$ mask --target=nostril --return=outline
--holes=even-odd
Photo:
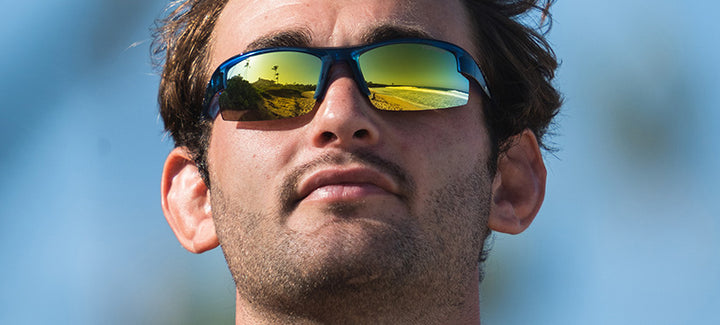
[[[324,142],[330,142],[336,139],[338,137],[333,133],[328,131],[321,133],[321,136]]]
[[[365,138],[369,135],[369,131],[365,129],[361,129],[356,131],[355,132],[353,135],[354,138],[356,138],[360,139]]]

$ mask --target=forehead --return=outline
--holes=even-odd
[[[357,45],[364,43],[380,30],[408,31],[408,36],[424,36],[454,43],[466,49],[471,49],[470,25],[465,9],[460,0],[367,0],[230,0],[222,12],[215,27],[211,55],[211,66],[215,67],[228,58],[252,48],[275,35],[302,35],[307,44],[300,44],[315,47],[333,47]]]

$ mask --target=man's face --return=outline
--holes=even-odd
[[[208,153],[212,210],[219,239],[242,297],[252,301],[285,305],[299,301],[299,297],[323,299],[324,295],[337,295],[365,290],[384,292],[418,283],[441,283],[451,278],[471,278],[473,282],[460,285],[477,285],[477,261],[487,229],[491,179],[486,167],[490,149],[482,111],[480,93],[474,88],[467,105],[444,110],[413,112],[392,112],[376,110],[359,90],[348,67],[342,63],[332,67],[326,95],[311,114],[291,119],[261,122],[230,122],[218,117],[214,123]],[[212,69],[231,56],[247,51],[248,47],[281,45],[320,47],[352,46],[386,38],[423,35],[453,43],[473,52],[469,24],[460,1],[316,0],[230,0],[218,21],[212,45],[211,62]],[[308,35],[307,40],[273,35]],[[428,286],[425,290],[442,290]]]

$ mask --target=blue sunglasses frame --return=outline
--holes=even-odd
[[[347,62],[351,68],[354,80],[363,94],[370,96],[370,91],[359,66],[358,59],[365,52],[383,46],[397,44],[420,44],[432,46],[448,51],[454,55],[457,61],[457,71],[471,81],[475,81],[489,99],[491,96],[484,75],[472,55],[462,48],[454,44],[438,40],[418,38],[401,38],[359,46],[334,48],[276,47],[256,50],[235,56],[222,63],[213,73],[206,89],[206,93],[203,104],[202,115],[204,119],[214,120],[219,113],[219,105],[212,105],[213,98],[227,87],[227,75],[229,70],[240,62],[250,57],[266,53],[285,51],[305,53],[321,58],[322,65],[317,87],[313,97],[317,101],[321,101],[325,94],[329,71],[333,64],[340,62]]]

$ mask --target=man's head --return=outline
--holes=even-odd
[[[181,243],[192,252],[201,252],[221,244],[238,289],[238,305],[254,317],[276,315],[332,322],[343,321],[333,310],[348,311],[375,311],[380,319],[393,308],[407,308],[406,318],[446,320],[477,298],[478,260],[490,229],[514,234],[525,230],[536,214],[544,197],[545,171],[539,149],[540,141],[559,106],[559,96],[550,83],[557,63],[542,37],[511,19],[535,6],[534,1],[392,1],[269,0],[189,1],[171,13],[159,35],[156,53],[166,54],[160,93],[161,114],[177,146],[166,160],[162,188],[164,213]],[[471,81],[466,105],[446,109],[409,112],[378,111],[358,84],[356,72],[346,61],[329,66],[324,94],[308,114],[288,119],[245,122],[225,120],[220,114],[211,121],[200,118],[206,86],[213,69],[229,58],[253,49],[279,47],[338,48],[416,36],[452,43],[470,52],[485,75],[492,99],[485,95],[477,83]]]
[[[520,23],[516,19],[536,9],[541,9],[543,16],[548,15],[549,2],[545,3],[541,0],[462,0],[469,18],[472,47],[468,49],[474,54],[487,79],[493,94],[493,101],[487,105],[495,108],[486,117],[493,142],[493,151],[498,155],[512,136],[528,128],[534,133],[541,147],[547,148],[542,140],[552,119],[557,113],[561,103],[560,96],[551,83],[557,64],[554,54],[542,35],[530,27]],[[218,18],[228,0],[187,0],[182,2],[158,25],[153,46],[156,62],[163,65],[159,97],[162,118],[177,146],[185,146],[193,156],[204,178],[207,172],[205,156],[210,127],[209,123],[203,123],[199,117],[209,77],[215,67],[210,63],[210,50],[213,46],[213,32]],[[456,17],[438,17],[451,20]]]

